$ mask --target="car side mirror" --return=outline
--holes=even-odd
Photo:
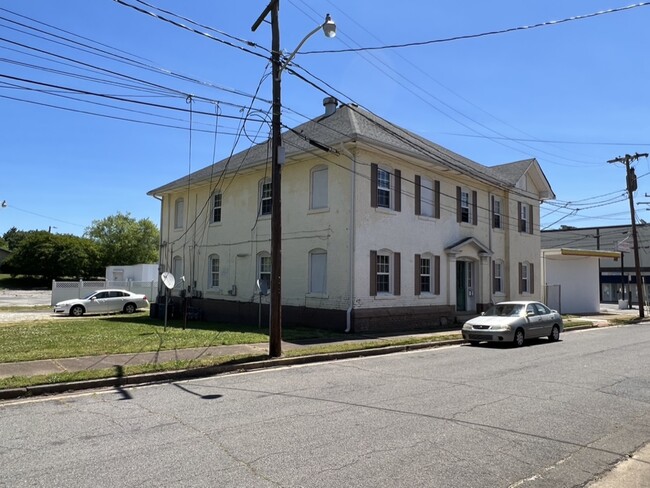
[[[481,316],[484,316],[485,314],[485,312],[481,312]]]
[[[527,312],[526,315],[526,317],[530,317],[535,315],[534,312]]]

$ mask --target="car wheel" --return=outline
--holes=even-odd
[[[560,331],[558,326],[554,325],[551,333],[548,337],[549,341],[554,342],[558,341],[560,336]]]
[[[84,312],[84,308],[80,305],[74,305],[70,310],[70,315],[73,316],[77,317],[82,316]]]
[[[524,331],[521,329],[517,329],[515,333],[514,339],[513,343],[515,347],[519,347],[523,346],[525,338],[524,335]]]
[[[124,307],[123,309],[124,313],[131,314],[135,312],[136,311],[136,307],[135,304],[131,303],[127,303]]]

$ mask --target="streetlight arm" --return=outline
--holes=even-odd
[[[279,69],[281,74],[283,69],[287,67],[307,40],[315,34],[322,28],[327,37],[334,37],[336,34],[336,26],[334,22],[328,13],[324,23],[318,26],[308,33],[301,41],[291,54],[289,54],[281,64]]]

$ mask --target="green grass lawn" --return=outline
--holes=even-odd
[[[169,321],[165,331],[162,321],[151,319],[146,312],[130,315],[120,315],[74,318],[57,318],[50,320],[4,324],[0,325],[0,362],[8,362],[121,353],[126,353],[224,345],[260,343],[268,342],[268,335],[265,329],[260,330],[255,326],[248,326],[202,322],[187,322],[187,328],[183,330],[181,321]],[[323,337],[335,337],[343,335],[320,330],[305,328],[284,328],[283,339],[288,341]]]

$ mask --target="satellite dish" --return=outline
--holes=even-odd
[[[175,286],[175,280],[174,275],[168,272],[164,272],[161,274],[161,278],[166,288],[171,289]]]
[[[269,290],[267,281],[258,279],[256,282],[256,286],[258,291],[259,291],[260,295],[266,296],[268,294]]]

